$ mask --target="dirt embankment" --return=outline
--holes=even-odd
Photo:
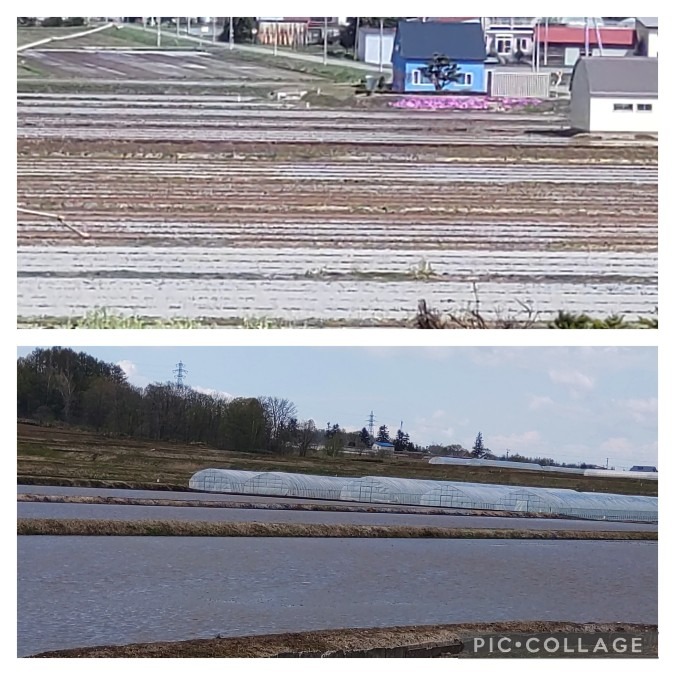
[[[644,655],[656,657],[658,653],[658,629],[656,625],[616,623],[605,624],[532,621],[528,622],[475,623],[428,626],[409,626],[384,628],[332,630],[244,637],[202,639],[172,642],[143,643],[120,646],[104,646],[44,652],[35,657],[134,658],[197,658],[212,657],[241,658],[320,657],[437,657],[470,656],[472,638],[490,635],[521,634],[577,634],[581,636],[592,634],[615,634],[638,635],[643,637],[645,646]]]
[[[582,531],[560,530],[528,530],[395,526],[238,522],[190,522],[166,520],[128,521],[61,519],[39,519],[19,518],[17,525],[17,535],[123,536],[183,536],[206,537],[301,537],[324,538],[425,538],[448,539],[605,540],[629,540],[658,541],[658,533],[649,531]]]

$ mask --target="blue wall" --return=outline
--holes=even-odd
[[[432,93],[436,91],[434,85],[423,77],[420,84],[413,84],[413,72],[429,65],[429,61],[403,60],[395,52],[393,62],[393,90],[402,93]],[[456,61],[460,73],[470,73],[473,79],[471,85],[462,85],[454,82],[446,84],[442,92],[453,93],[486,93],[486,75],[484,62],[468,62]]]

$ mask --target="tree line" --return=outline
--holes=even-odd
[[[55,347],[47,349],[38,348],[17,360],[17,412],[19,418],[29,418],[44,423],[59,423],[84,427],[108,434],[141,439],[205,444],[220,449],[306,456],[320,447],[329,455],[337,455],[345,448],[370,449],[375,441],[391,442],[386,425],[382,425],[373,439],[365,428],[358,432],[348,432],[336,423],[327,423],[326,428],[317,427],[313,419],[300,420],[294,403],[286,398],[269,396],[228,398],[207,394],[173,383],[154,383],[143,388],[132,386],[119,366],[67,348]],[[421,450],[400,430],[392,442],[396,451]]]
[[[510,451],[498,456],[487,448],[480,431],[471,450],[457,444],[420,447],[400,428],[393,436],[386,425],[381,425],[373,437],[365,427],[355,432],[348,432],[337,423],[328,422],[324,428],[317,426],[313,419],[300,420],[295,404],[287,398],[269,396],[226,398],[203,393],[172,383],[153,383],[143,388],[132,386],[119,366],[67,348],[36,348],[28,356],[17,359],[17,412],[19,418],[84,427],[110,435],[149,440],[204,444],[220,449],[306,456],[320,449],[328,456],[337,456],[346,449],[357,452],[369,450],[375,443],[392,445],[395,452],[425,452],[436,455],[531,462],[543,465],[593,468],[591,464],[560,464],[547,457],[526,457]]]

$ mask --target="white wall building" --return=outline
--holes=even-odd
[[[570,120],[572,129],[587,132],[642,132],[653,133],[658,131],[658,60],[644,57],[590,57],[578,59],[572,75]]]
[[[375,65],[379,65],[381,56],[383,66],[392,66],[392,56],[396,30],[384,29],[382,36],[382,50],[380,55],[380,32],[379,28],[371,28],[365,27],[359,29],[357,51],[358,60],[365,63]]]
[[[637,17],[635,24],[638,45],[637,53],[642,56],[652,57],[654,58],[658,57],[658,17]]]

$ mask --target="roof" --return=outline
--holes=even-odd
[[[443,54],[452,60],[461,61],[484,61],[486,57],[484,37],[482,27],[476,23],[468,23],[400,21],[397,28],[397,35],[400,42],[400,56],[405,59],[417,59],[426,60],[432,58],[435,53]]]
[[[658,60],[644,57],[625,57],[588,57],[579,59],[576,64],[572,76],[572,84],[578,71],[585,71],[589,86],[589,95],[601,97],[624,96],[643,96],[658,97]]]
[[[547,27],[540,24],[535,28],[538,41],[559,44],[579,46],[585,45],[586,35],[586,29],[582,26],[571,26],[551,25]],[[633,28],[623,27],[600,27],[598,31],[603,46],[619,46],[632,47],[635,41],[635,32]],[[589,44],[593,46],[598,46],[598,39],[595,27],[589,26],[588,34]]]
[[[389,442],[385,442],[375,441],[374,444],[384,447],[394,447],[394,444]]]
[[[636,17],[636,21],[640,22],[645,28],[652,29],[658,29],[658,17]]]

